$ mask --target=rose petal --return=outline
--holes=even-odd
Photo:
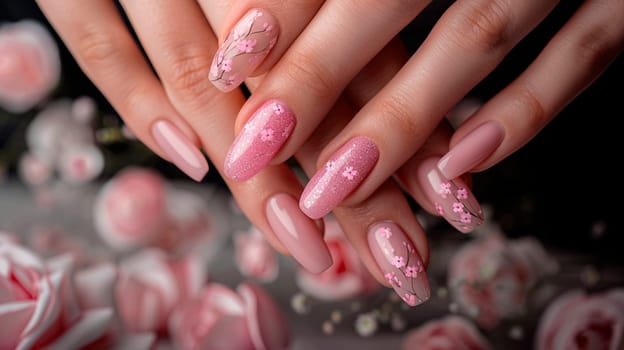
[[[0,304],[0,349],[11,349],[15,347],[19,341],[19,337],[29,320],[34,311],[35,306],[35,302],[30,301],[26,302],[21,302]]]
[[[573,306],[586,298],[585,294],[579,290],[575,290],[562,295],[553,302],[542,316],[538,329],[537,340],[537,349],[552,349],[552,344],[555,333],[558,329],[557,325],[566,320],[566,312]]]
[[[93,342],[102,336],[108,329],[111,323],[113,316],[113,311],[109,308],[102,308],[85,312],[80,320],[76,323],[60,337],[45,348],[52,350],[79,349]]]
[[[151,333],[146,333],[142,334],[128,334],[121,337],[121,339],[118,339],[114,345],[111,350],[147,350],[152,349],[154,344],[155,344],[156,338],[155,334]]]
[[[60,327],[59,320],[61,312],[59,305],[59,300],[58,295],[64,272],[59,271],[41,280],[39,294],[36,302],[36,306],[32,317],[21,335],[21,340],[17,348],[19,350],[29,349],[47,337],[54,331],[54,327]]]
[[[236,315],[231,316],[224,316],[217,322],[207,335],[201,339],[198,349],[223,350],[260,350],[255,348],[250,339],[245,317]]]
[[[260,287],[252,283],[247,282],[240,285],[237,290],[242,297],[245,303],[247,318],[247,324],[251,339],[256,349],[261,350],[287,349],[289,342],[289,331],[287,323],[279,308],[268,294]]]
[[[98,307],[108,307],[114,305],[114,293],[113,291],[114,283],[117,277],[117,271],[115,267],[112,263],[105,263],[91,267],[78,271],[74,277],[76,292],[81,306],[86,309],[90,309]]]

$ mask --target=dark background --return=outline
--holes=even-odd
[[[624,69],[624,58],[622,54],[597,81],[574,101],[530,143],[498,165],[474,176],[474,192],[481,202],[491,204],[494,209],[494,218],[501,222],[506,232],[511,236],[536,235],[549,246],[575,250],[594,255],[600,264],[624,264],[619,236],[622,232],[622,218],[624,214],[624,189],[619,179],[623,149],[621,139],[620,120],[624,115],[622,106]],[[520,43],[494,72],[471,92],[471,96],[487,100],[522,72],[582,1],[565,1],[535,30]],[[55,96],[77,97],[85,94],[94,97],[102,110],[113,112],[107,102],[83,74],[59,39],[63,64],[63,81]],[[418,47],[441,12],[448,6],[448,1],[435,2],[412,24],[401,35],[411,52]],[[0,1],[0,22],[32,18],[47,23],[33,1]],[[152,155],[132,162],[152,165],[171,177],[183,177],[176,169]],[[9,136],[20,130],[0,125],[0,149],[4,148]],[[107,145],[109,152],[121,154],[137,145]],[[216,172],[211,172],[206,181],[224,184]]]

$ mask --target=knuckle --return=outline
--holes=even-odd
[[[317,60],[314,56],[301,53],[291,53],[288,64],[285,65],[285,70],[284,75],[288,82],[290,86],[299,86],[303,88],[305,92],[320,100],[332,97],[336,88],[336,84],[331,73],[327,70],[323,68],[323,60]]]
[[[465,2],[461,10],[456,12],[458,15],[451,27],[454,31],[455,40],[463,47],[471,49],[475,48],[487,52],[497,51],[500,48],[504,47],[509,41],[509,28],[511,23],[510,12],[506,1],[502,0],[488,0],[484,1],[471,1]]]
[[[422,133],[422,125],[418,122],[417,118],[413,118],[413,114],[411,106],[411,98],[404,93],[396,92],[387,97],[381,102],[379,116],[382,120],[383,123],[393,130],[399,130],[404,135],[409,138],[412,138],[416,135]]]
[[[76,40],[77,54],[87,67],[99,69],[107,67],[115,63],[122,48],[119,41],[113,38],[117,37],[111,32],[102,31],[90,26],[86,26],[80,30]]]
[[[207,77],[209,76],[210,64],[209,56],[199,50],[179,48],[170,50],[172,56],[165,80],[178,96],[184,100],[196,100],[212,87]]]
[[[532,89],[528,86],[524,86],[517,91],[516,97],[513,102],[520,110],[524,112],[527,127],[532,130],[539,130],[547,123],[547,114],[544,106],[542,102]]]
[[[579,59],[580,63],[589,69],[593,73],[597,73],[605,67],[616,55],[622,43],[616,43],[608,39],[612,36],[609,29],[605,25],[599,24],[577,37],[572,43],[572,50],[575,57]]]

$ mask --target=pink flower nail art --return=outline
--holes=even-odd
[[[296,123],[296,119],[292,110],[282,102],[277,100],[269,100],[259,108],[244,126],[231,147],[227,155],[224,168],[226,176],[238,181],[242,181],[248,179],[254,175],[270,162],[289,137]]]
[[[375,224],[369,232],[368,241],[374,257],[382,271],[387,282],[393,287],[396,292],[408,305],[413,306],[417,305],[427,300],[430,295],[429,285],[423,264],[413,245],[405,233],[395,224],[391,222]]]
[[[279,33],[278,21],[267,11],[256,9],[252,9],[236,24],[217,52],[213,60],[209,78],[216,87],[225,92],[232,90],[241,84],[261,63],[275,44]]]
[[[437,213],[443,217],[451,224],[460,231],[466,233],[471,231],[483,223],[483,213],[478,202],[463,180],[459,178],[450,180],[445,178],[438,170],[436,164],[437,159],[432,158],[423,162],[419,168],[418,173],[420,183],[429,200],[433,203]]]

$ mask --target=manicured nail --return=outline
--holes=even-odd
[[[377,263],[383,272],[385,278],[391,285],[397,294],[402,298],[404,302],[411,306],[415,306],[424,302],[430,298],[430,290],[428,281],[424,266],[420,257],[410,240],[400,227],[392,222],[382,222],[372,226],[368,234],[368,238],[369,246]]]
[[[351,193],[357,188],[374,167],[379,157],[378,148],[372,140],[363,136],[359,136],[352,139],[340,148],[320,170],[313,176],[305,188],[300,200],[300,208],[305,214],[314,219],[318,219],[329,213]]]
[[[241,181],[247,180],[257,173],[268,164],[290,136],[296,124],[296,120],[293,112],[287,105],[277,100],[269,100],[260,107],[252,116],[244,126],[232,145],[226,157],[224,169],[225,175],[234,180]]]
[[[161,120],[154,123],[151,130],[154,138],[159,146],[167,155],[174,164],[183,172],[196,181],[201,181],[208,171],[208,164],[205,158],[201,152],[191,141],[187,139],[181,131],[171,123],[165,120]]]
[[[218,88],[225,92],[233,90],[241,84],[262,62],[276,43],[279,33],[279,26],[277,21],[268,11],[260,9],[252,9],[236,24],[218,50],[213,60],[209,77],[210,81]]]
[[[332,257],[315,222],[300,211],[297,201],[291,196],[287,194],[277,194],[269,199],[266,205],[266,216],[271,227],[279,239],[289,251],[292,255],[304,268],[313,273],[319,273],[329,268],[332,264]]]
[[[467,135],[458,143],[444,156],[440,160],[437,165],[440,171],[446,178],[453,179],[458,177],[470,171],[474,167],[491,155],[501,143],[504,137],[504,129],[498,122],[492,121],[491,121],[482,124]]]
[[[469,188],[461,178],[449,179],[442,175],[436,165],[438,158],[431,158],[424,161],[418,168],[418,177],[420,185],[428,199],[433,203],[438,214],[445,218],[448,222],[460,231],[466,233],[471,231],[483,223],[483,213],[479,204]]]

